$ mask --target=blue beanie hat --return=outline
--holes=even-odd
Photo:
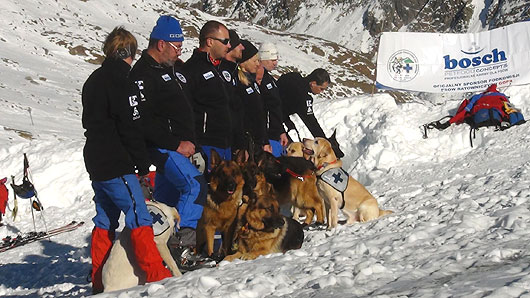
[[[172,16],[166,15],[162,15],[164,16],[160,16],[157,22],[150,35],[150,38],[155,39],[172,42],[182,42],[184,39],[183,33],[178,20]]]

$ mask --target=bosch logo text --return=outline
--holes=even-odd
[[[491,54],[487,54],[482,56],[478,56],[470,58],[463,58],[459,60],[453,59],[448,55],[444,56],[445,68],[450,70],[458,67],[463,69],[468,68],[472,66],[473,67],[495,63],[507,60],[506,55],[504,51],[500,51],[497,49],[493,49]]]

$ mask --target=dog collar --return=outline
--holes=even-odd
[[[307,176],[300,175],[296,173],[288,168],[286,170],[287,174],[288,173],[292,176],[302,181],[302,182],[306,179],[312,177],[311,175],[305,175]]]
[[[248,221],[246,224],[241,227],[241,232],[244,234],[248,234],[251,230],[254,231],[260,232],[264,230],[262,229],[260,230],[253,227],[249,225]]]
[[[321,170],[320,169],[325,167],[331,164],[337,163],[338,161],[338,159],[335,160],[335,161],[328,163],[324,162],[321,166],[317,167],[317,170]]]
[[[308,175],[304,176],[297,173],[288,168],[287,167],[285,171],[292,176],[302,181],[302,182],[306,180],[305,179],[313,177],[311,176],[313,175]],[[279,163],[280,163],[280,161],[276,159],[276,162]]]

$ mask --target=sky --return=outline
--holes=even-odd
[[[387,93],[341,97],[316,97],[315,112],[327,134],[337,128],[337,138],[344,152],[343,167],[375,196],[383,209],[394,210],[393,214],[365,223],[342,225],[331,231],[306,231],[302,248],[282,254],[271,254],[252,261],[221,262],[218,267],[193,271],[179,277],[114,293],[101,294],[102,297],[300,297],[530,297],[529,209],[530,183],[527,124],[501,131],[485,128],[478,130],[471,148],[469,141],[469,128],[465,125],[452,126],[443,131],[430,131],[427,139],[422,138],[421,125],[454,113],[461,100],[438,95],[427,100],[398,104]],[[22,153],[28,153],[32,179],[44,206],[43,215],[50,229],[74,220],[86,222],[79,230],[0,253],[0,297],[80,297],[90,295],[91,289],[86,277],[91,266],[89,240],[94,214],[93,195],[82,157],[83,131],[80,122],[80,92],[83,82],[97,66],[86,62],[94,56],[71,55],[70,49],[82,44],[97,53],[103,30],[88,30],[99,24],[100,28],[111,29],[113,18],[128,25],[140,35],[145,37],[157,15],[146,4],[136,3],[134,9],[145,9],[146,13],[133,19],[131,6],[114,1],[85,9],[84,2],[68,4],[47,3],[54,9],[46,8],[42,2],[24,3],[8,0],[0,4],[6,15],[0,21],[0,131],[0,178],[14,176],[18,184],[22,176]],[[29,201],[18,199],[19,211],[16,221],[6,217],[0,237],[33,231]],[[512,86],[502,90],[526,117],[530,114],[530,86]],[[283,64],[311,70],[304,62],[311,54],[297,55],[295,42],[286,42],[279,46]],[[277,41],[276,36],[256,33],[256,37],[265,41]],[[37,230],[44,230],[44,224],[39,213],[36,219]],[[252,28],[241,25],[243,34],[255,33]],[[189,43],[185,54],[190,55],[193,43]],[[301,129],[302,136],[309,136],[308,130]],[[184,19],[189,12],[180,11]],[[32,17],[20,18],[21,13]]]

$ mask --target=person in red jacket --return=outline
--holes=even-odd
[[[2,226],[3,225],[2,220],[2,216],[5,215],[5,210],[7,205],[8,197],[8,190],[5,184],[7,182],[7,178],[4,178],[0,180],[0,226]]]
[[[170,271],[164,267],[162,259],[155,244],[152,226],[152,218],[147,209],[141,187],[135,173],[141,176],[148,174],[150,163],[139,124],[141,117],[138,108],[140,97],[138,86],[128,77],[137,47],[137,41],[130,32],[121,27],[117,27],[107,37],[103,46],[103,51],[106,57],[101,67],[94,71],[85,82],[82,92],[82,103],[83,107],[82,122],[85,132],[86,141],[84,149],[84,159],[86,168],[92,181],[92,187],[95,193],[94,200],[97,214],[93,219],[95,226],[92,232],[91,243],[92,269],[92,289],[94,294],[103,292],[102,275],[102,268],[110,252],[121,212],[125,213],[125,225],[131,229],[131,240],[135,258],[139,266],[146,274],[146,282],[153,282],[172,276]]]

